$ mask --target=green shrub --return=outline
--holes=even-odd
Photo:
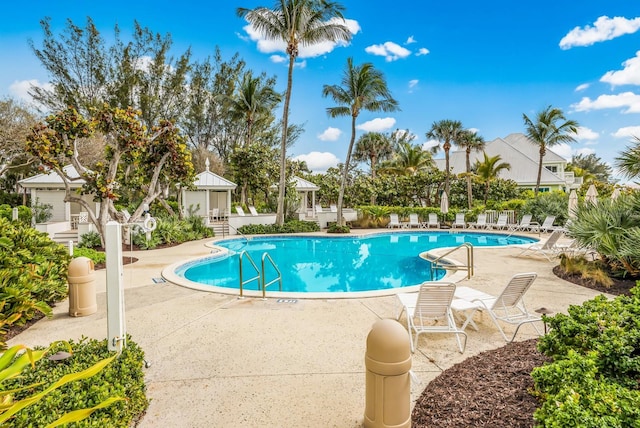
[[[274,224],[265,225],[255,224],[242,226],[237,230],[243,234],[267,234],[290,233],[316,232],[320,230],[320,229],[317,223],[297,220],[286,221],[282,226]]]
[[[67,296],[67,270],[70,259],[67,248],[54,242],[47,235],[20,223],[8,221],[0,217],[0,345],[4,345],[3,337],[6,333],[6,329],[13,325],[22,325],[34,317],[37,311],[48,315],[52,314],[50,304],[62,300]]]
[[[31,216],[32,216],[30,208],[22,205],[17,206],[18,212],[18,220],[26,225],[31,225]],[[13,207],[7,204],[2,204],[4,205],[0,205],[0,217],[4,218],[10,221],[13,221]]]
[[[78,247],[85,248],[96,248],[102,246],[101,238],[100,234],[94,231],[92,231],[82,235],[79,242]]]
[[[348,233],[350,232],[350,228],[346,225],[342,226],[337,225],[339,224],[334,223],[329,226],[327,230],[328,233]]]
[[[640,416],[640,355],[637,351],[640,347],[640,325],[637,321],[640,317],[640,283],[631,291],[631,296],[619,296],[611,301],[601,295],[578,306],[570,306],[567,313],[544,318],[550,327],[549,333],[540,339],[537,349],[553,358],[553,362],[535,369],[532,374],[535,384],[534,393],[544,401],[533,417],[543,426],[556,427],[617,427],[636,426]]]
[[[48,393],[42,399],[18,412],[11,420],[11,427],[44,427],[64,414],[77,409],[89,408],[113,397],[126,397],[126,400],[118,401],[104,408],[97,410],[88,418],[72,426],[77,427],[131,427],[144,413],[148,405],[145,388],[143,368],[144,354],[140,347],[128,338],[127,345],[119,356],[92,377],[71,382]],[[39,383],[43,384],[15,393],[14,400],[26,398],[45,389],[66,375],[80,372],[107,358],[112,357],[115,353],[107,351],[107,341],[83,338],[76,343],[69,341],[73,354],[71,358],[61,361],[52,361],[47,358],[40,358],[33,369],[28,365],[21,376],[6,381],[1,385],[4,391]],[[51,352],[67,351],[66,344],[61,343],[52,345]]]
[[[531,213],[534,221],[542,224],[546,216],[552,215],[556,217],[555,224],[564,225],[568,218],[568,196],[563,192],[555,191],[553,192],[549,192],[539,193],[537,197],[532,199],[527,200],[526,204],[522,208],[522,212],[527,213]]]
[[[53,215],[52,212],[53,206],[50,204],[44,204],[40,203],[37,197],[36,200],[32,205],[32,210],[35,221],[36,224],[41,223],[45,223],[50,220]]]
[[[92,260],[96,264],[106,263],[106,254],[103,252],[97,251],[91,248],[76,247],[74,250],[73,258],[82,257],[86,257]]]

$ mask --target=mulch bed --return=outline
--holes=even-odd
[[[416,403],[412,415],[412,426],[433,428],[473,427],[512,428],[534,426],[533,414],[538,406],[538,400],[527,392],[534,385],[530,373],[534,368],[543,364],[548,359],[536,350],[537,338],[525,341],[511,343],[499,349],[484,352],[468,359],[444,371],[435,379],[429,383]],[[580,275],[566,275],[558,265],[553,271],[557,276],[563,279],[591,289],[615,295],[628,294],[630,289],[635,286],[635,279],[615,279],[612,287],[604,287],[585,282]]]

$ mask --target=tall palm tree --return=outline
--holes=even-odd
[[[634,135],[635,142],[635,146],[628,147],[615,159],[616,163],[616,167],[620,170],[620,172],[628,178],[635,178],[640,177],[640,137]]]
[[[457,146],[465,149],[466,159],[466,170],[467,190],[468,208],[471,209],[472,205],[472,190],[471,167],[470,157],[472,151],[480,151],[484,150],[486,144],[482,136],[478,135],[476,131],[465,130],[459,135],[457,140],[455,141]]]
[[[526,135],[535,145],[539,146],[539,160],[537,180],[535,190],[536,197],[539,190],[544,157],[546,153],[546,149],[561,143],[568,143],[575,142],[575,137],[577,130],[578,122],[574,120],[567,120],[563,113],[560,109],[549,106],[547,108],[537,113],[535,118],[535,122],[529,118],[526,114],[522,114],[525,125]],[[561,120],[563,122],[558,124]]]
[[[250,145],[252,141],[254,126],[269,121],[272,117],[270,114],[281,100],[281,95],[272,88],[275,82],[271,79],[265,81],[264,76],[254,77],[252,71],[247,71],[243,76],[242,80],[235,94],[230,97],[225,97],[232,118],[244,121],[246,127],[244,145],[246,147]]]
[[[476,161],[475,168],[478,175],[485,184],[484,204],[486,205],[490,188],[490,183],[498,177],[499,173],[503,170],[511,170],[511,164],[504,162],[500,162],[502,159],[500,155],[490,157],[485,153],[483,153],[484,157],[483,161]]]
[[[415,175],[421,171],[432,168],[434,164],[431,153],[424,150],[420,145],[413,145],[406,141],[400,141],[397,146],[393,158],[383,164],[381,169],[388,173],[399,175],[404,175],[411,176]]]
[[[375,180],[377,170],[378,162],[387,159],[393,152],[391,142],[388,136],[382,133],[376,132],[367,132],[359,137],[356,143],[353,154],[354,160],[361,162],[364,161],[369,161],[371,177]]]
[[[287,44],[286,51],[289,57],[289,63],[284,105],[283,109],[278,203],[276,219],[276,223],[280,225],[284,224],[284,201],[286,181],[286,151],[289,107],[292,89],[292,78],[295,61],[298,56],[300,46],[307,46],[328,41],[350,41],[351,33],[346,26],[342,14],[344,7],[337,3],[326,0],[277,0],[274,9],[260,6],[254,9],[238,8],[237,15],[244,18],[269,40],[283,41]]]
[[[373,63],[365,63],[359,66],[354,66],[352,58],[348,58],[346,67],[340,85],[324,85],[322,93],[325,97],[329,96],[339,105],[327,108],[327,112],[330,117],[351,116],[351,137],[346,156],[345,164],[337,204],[337,223],[342,226],[342,207],[345,187],[348,173],[348,169],[356,135],[356,119],[362,110],[375,112],[379,111],[388,112],[399,110],[397,101],[392,97],[383,74],[374,68]]]
[[[426,137],[429,138],[434,139],[442,143],[442,148],[445,153],[445,191],[450,194],[449,184],[450,186],[450,176],[449,153],[451,147],[451,143],[457,141],[460,133],[464,130],[461,121],[450,120],[446,119],[433,123],[431,129],[426,133]]]

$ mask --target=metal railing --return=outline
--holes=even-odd
[[[439,268],[447,270],[465,270],[468,272],[467,276],[469,280],[473,276],[474,262],[473,249],[473,245],[469,243],[463,243],[458,246],[453,248],[431,261],[431,274],[433,279],[435,270]],[[467,257],[467,261],[466,265],[453,265],[445,263],[440,263],[443,258],[447,256],[460,249],[461,248],[466,248]]]
[[[253,259],[247,251],[242,251],[239,255],[239,297],[243,298],[244,285],[256,280],[258,281],[258,286],[262,291],[262,298],[266,299],[266,288],[276,282],[279,282],[279,291],[282,291],[282,276],[281,272],[269,254],[266,252],[262,255],[261,264],[261,269],[259,269]],[[243,275],[243,262],[244,258],[248,261],[255,271],[256,275],[244,280]],[[265,275],[266,272],[265,267],[267,260],[271,265],[277,274],[277,276],[268,282],[266,282]]]

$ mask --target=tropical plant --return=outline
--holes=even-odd
[[[502,159],[500,155],[489,157],[486,153],[482,153],[484,157],[482,161],[476,161],[475,167],[476,173],[485,185],[484,202],[485,206],[487,203],[491,182],[497,178],[502,170],[510,170],[511,166],[509,163],[501,162]]]
[[[381,172],[397,175],[402,175],[413,176],[422,171],[428,171],[434,168],[434,162],[431,153],[425,150],[419,145],[414,145],[406,141],[400,141],[397,145],[393,154],[393,157],[381,165]]]
[[[52,213],[53,205],[46,203],[41,203],[37,197],[35,201],[31,207],[35,223],[37,224],[41,223],[45,223],[51,219],[53,215]]]
[[[640,137],[634,136],[635,141],[634,145],[626,148],[616,159],[616,166],[622,174],[623,174],[628,178],[636,178],[640,177]]]
[[[94,264],[102,264],[106,263],[106,252],[98,251],[94,249],[90,248],[77,247],[73,249],[73,257],[75,258],[82,257],[86,257],[92,260]]]
[[[337,204],[337,220],[339,227],[344,225],[342,214],[344,194],[351,157],[356,136],[356,120],[361,111],[384,112],[398,111],[398,102],[392,97],[383,74],[374,68],[373,63],[365,63],[359,66],[354,66],[351,56],[347,61],[347,65],[341,80],[341,85],[324,85],[322,93],[325,97],[330,96],[338,105],[334,107],[328,107],[327,112],[331,118],[346,116],[351,116],[351,137],[346,156],[345,164]]]
[[[597,180],[603,182],[609,182],[612,174],[612,168],[593,153],[587,155],[579,154],[574,155],[570,163],[566,166],[565,170],[574,172],[576,176],[583,177],[583,182],[588,182],[593,180]]]
[[[3,177],[7,171],[23,167],[34,162],[35,158],[27,155],[24,150],[24,142],[31,126],[36,123],[35,113],[31,112],[26,106],[17,101],[10,99],[4,99],[0,101],[0,177]]]
[[[326,0],[278,0],[274,8],[258,7],[254,9],[238,8],[237,15],[246,19],[257,31],[270,40],[283,41],[286,45],[286,52],[289,57],[287,80],[282,120],[282,133],[280,149],[280,171],[278,201],[276,216],[276,223],[280,225],[284,224],[284,205],[286,181],[286,149],[288,140],[287,133],[289,129],[288,118],[290,101],[292,90],[293,70],[295,61],[299,54],[299,48],[327,41],[350,41],[351,33],[345,24],[342,13],[344,7],[334,2]]]
[[[547,216],[555,216],[555,224],[565,224],[568,219],[568,195],[561,191],[553,191],[551,192],[539,193],[537,197],[527,199],[522,211],[532,214],[533,220],[541,224]]]
[[[101,235],[94,231],[91,231],[81,235],[80,240],[77,247],[84,248],[90,248],[88,249],[99,247],[101,246]]]
[[[524,113],[523,118],[527,136],[531,142],[539,147],[539,161],[537,178],[535,190],[535,196],[539,191],[544,157],[547,149],[562,143],[568,143],[575,142],[575,136],[577,132],[578,122],[574,120],[567,120],[563,113],[560,109],[549,106],[547,108],[537,113],[533,121]]]
[[[13,325],[23,325],[39,313],[49,316],[53,313],[50,304],[67,298],[67,269],[70,258],[67,250],[62,246],[52,241],[47,235],[19,222],[12,222],[0,217],[0,348],[4,343],[3,339],[7,329]]]
[[[478,134],[477,132],[469,130],[465,130],[459,134],[455,142],[458,147],[465,149],[466,161],[466,171],[467,193],[468,208],[472,209],[472,188],[471,165],[470,159],[472,151],[480,151],[484,150],[486,144],[483,137]]]
[[[446,119],[433,123],[431,129],[426,134],[427,138],[435,139],[442,144],[442,148],[445,154],[445,190],[447,194],[450,194],[450,162],[449,154],[452,142],[456,142],[459,138],[460,135],[464,130],[462,123],[458,121]],[[434,147],[434,151],[439,149],[440,145]]]
[[[387,135],[377,132],[367,132],[359,137],[354,148],[353,157],[355,161],[368,161],[370,166],[370,172],[372,179],[376,178],[377,167],[379,162],[388,158],[393,153],[391,142]]]

